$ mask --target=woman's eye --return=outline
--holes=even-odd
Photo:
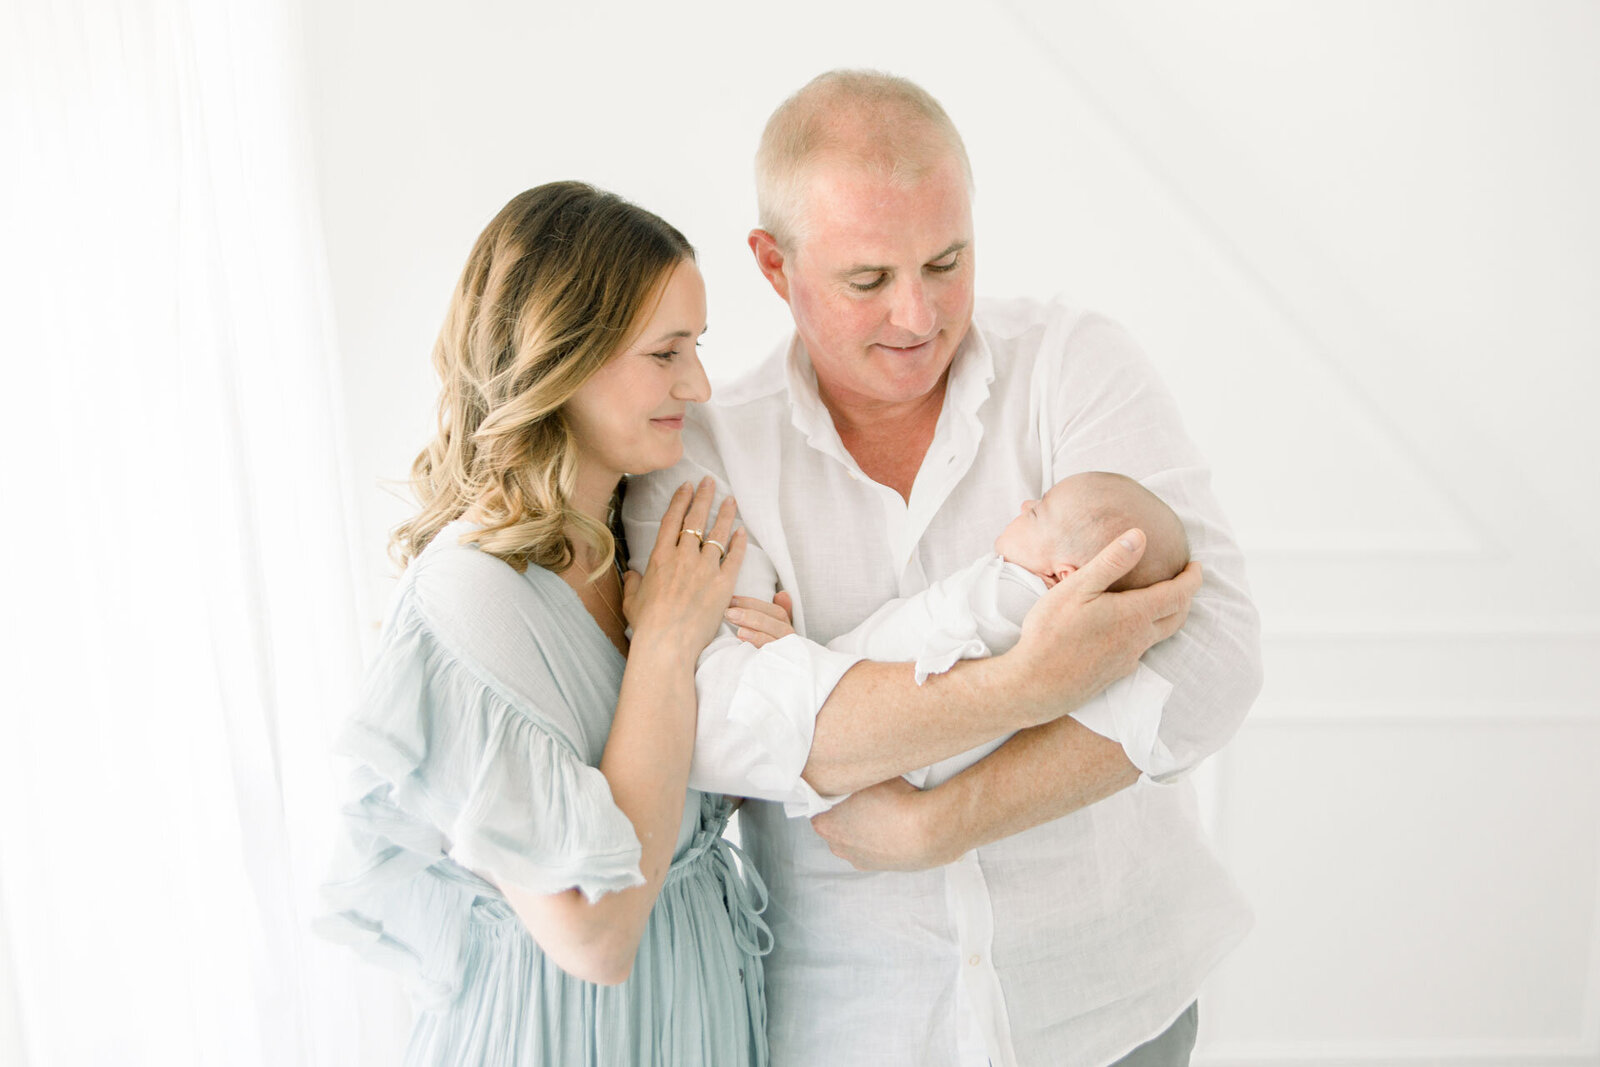
[[[870,291],[876,289],[881,286],[888,275],[880,273],[867,283],[852,281],[849,283],[851,288],[857,291],[862,292]]]
[[[651,357],[663,362],[669,362],[679,354],[676,349],[666,351],[650,353]]]

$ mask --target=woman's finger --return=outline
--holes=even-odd
[[[727,576],[730,587],[733,580],[736,579],[745,554],[748,538],[745,528],[741,526],[731,534],[728,544],[728,550],[721,560],[723,574]]]
[[[684,518],[678,543],[683,544],[683,539],[692,535],[696,539],[689,545],[698,551],[706,535],[706,528],[715,487],[715,480],[708,475],[701,480],[695,491]]]
[[[676,544],[691,497],[691,484],[685,481],[673,494],[661,518],[656,543],[652,550],[652,558]]]
[[[724,498],[719,508],[714,526],[706,532],[704,544],[707,550],[718,552],[718,560],[726,552],[737,510],[736,503],[732,495]]]

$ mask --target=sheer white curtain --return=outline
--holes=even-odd
[[[406,1020],[391,985],[307,933],[335,804],[327,743],[352,699],[359,663],[341,445],[341,409],[309,169],[294,8],[282,0],[39,1],[0,4],[0,336],[4,337],[3,485],[0,708],[0,1062],[21,1067],[204,1064],[257,1065],[395,1063]]]

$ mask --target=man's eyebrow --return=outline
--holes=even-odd
[[[863,273],[889,273],[893,269],[889,266],[868,264],[851,265],[838,273],[840,277],[847,277]],[[969,240],[958,240],[928,259],[927,263],[934,263],[960,251],[969,246]]]

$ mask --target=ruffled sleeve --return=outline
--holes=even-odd
[[[501,896],[486,878],[540,895],[576,888],[591,901],[606,893],[641,884],[640,846],[629,818],[615,806],[606,778],[588,762],[603,745],[571,701],[605,699],[602,694],[568,692],[574,684],[610,672],[620,679],[620,665],[569,663],[593,651],[571,646],[537,590],[503,563],[469,548],[452,552],[483,557],[420,582],[408,572],[358,706],[335,747],[356,761],[338,854],[322,894],[332,913],[318,922],[319,932],[409,974],[414,995],[426,1004],[448,1003],[459,987],[465,928],[476,900]],[[570,677],[553,666],[570,664]]]

